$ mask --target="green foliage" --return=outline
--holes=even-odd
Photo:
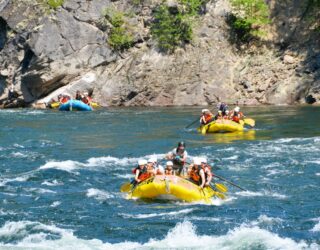
[[[197,16],[199,13],[201,9],[201,7],[208,1],[200,0],[180,0],[180,4],[182,4],[184,11],[184,13],[189,15],[192,16]]]
[[[140,5],[145,1],[143,0],[131,0],[131,3],[134,5]]]
[[[154,13],[154,21],[151,27],[151,32],[152,36],[157,42],[158,46],[162,51],[166,52],[171,53],[178,47],[190,42],[192,39],[193,34],[191,17],[197,16],[200,6],[200,0],[179,0],[182,5],[183,9],[182,11],[178,9],[173,10],[164,3],[157,7]]]
[[[105,18],[111,25],[112,26],[110,30],[109,35],[108,41],[109,45],[115,49],[115,50],[122,51],[131,47],[132,47],[133,43],[133,36],[130,31],[130,28],[128,24],[125,20],[125,15],[124,13],[114,9],[108,8],[103,13]]]
[[[109,35],[108,44],[109,42],[110,46],[114,48],[115,50],[122,51],[131,47],[132,47],[133,43],[133,38],[131,34],[127,32],[125,28],[121,27],[116,27],[112,29]]]
[[[262,27],[270,22],[269,15],[269,9],[267,5],[264,0],[230,0],[233,7],[233,12],[234,12],[233,16],[230,20],[230,25],[238,35],[240,40],[244,41],[248,40],[250,36],[258,37],[264,34],[261,30]]]
[[[65,0],[47,0],[47,3],[51,8],[55,9],[63,5],[64,1]]]

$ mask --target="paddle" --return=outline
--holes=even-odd
[[[217,190],[216,188],[211,185],[210,186],[210,187],[214,193],[213,195],[214,195],[220,198],[221,199],[225,199],[226,197],[224,194],[218,191]]]
[[[185,127],[185,129],[189,128],[191,126],[197,122],[197,120],[198,122],[200,118],[197,118],[197,119]]]
[[[228,188],[224,185],[221,183],[215,183],[215,186],[217,190],[224,193],[228,191]]]
[[[205,135],[207,130],[207,126],[205,124],[201,129],[201,134],[204,135]]]
[[[240,189],[240,190],[247,191],[247,190],[230,181],[229,181],[222,177],[217,175],[213,175],[216,177],[219,179],[220,179],[236,187]]]
[[[255,125],[255,120],[250,118],[244,118],[244,123],[252,127],[256,126]]]

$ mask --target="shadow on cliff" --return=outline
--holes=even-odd
[[[302,98],[305,98],[306,102],[311,104],[315,102],[316,100],[313,95],[318,95],[318,99],[320,96],[320,22],[320,0],[286,0],[282,1],[270,0],[269,4],[271,8],[271,17],[274,29],[276,45],[279,47],[279,51],[282,55],[289,52],[293,55],[302,56],[304,58],[300,66],[295,69],[296,75],[301,77],[301,84],[298,88],[296,93],[295,102]]]

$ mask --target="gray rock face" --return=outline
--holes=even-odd
[[[9,66],[15,68],[14,86],[17,96],[16,101],[8,104],[9,107],[37,102],[46,103],[63,91],[74,95],[76,90],[93,90],[93,98],[103,105],[142,106],[193,105],[211,105],[220,101],[250,105],[267,104],[290,104],[300,102],[320,101],[320,47],[311,41],[318,41],[315,36],[305,37],[306,31],[297,18],[292,18],[289,26],[287,15],[301,16],[304,4],[297,0],[284,2],[270,1],[274,23],[271,29],[271,37],[268,42],[288,46],[280,51],[275,46],[252,48],[244,53],[238,53],[233,45],[229,43],[229,29],[224,19],[230,10],[229,2],[225,0],[212,1],[207,6],[207,13],[201,17],[194,29],[194,40],[183,48],[177,49],[173,55],[165,55],[158,52],[149,32],[153,9],[161,0],[146,0],[140,5],[132,5],[131,1],[120,0],[116,1],[106,0],[68,0],[56,10],[50,10],[45,3],[39,4],[31,0],[18,1],[10,0],[1,0],[0,5],[0,103],[7,103],[8,75],[6,71]],[[101,27],[102,11],[111,6],[130,13],[127,17],[133,34],[135,46],[124,53],[118,53],[112,50],[107,42],[109,25]],[[173,10],[178,6],[176,1],[168,1]],[[304,45],[295,35],[308,41]],[[287,44],[294,40],[293,45]]]

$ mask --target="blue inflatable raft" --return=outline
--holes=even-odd
[[[69,101],[61,105],[60,104],[59,110],[62,111],[92,111],[92,107],[86,104],[81,101],[77,100],[69,100]]]

